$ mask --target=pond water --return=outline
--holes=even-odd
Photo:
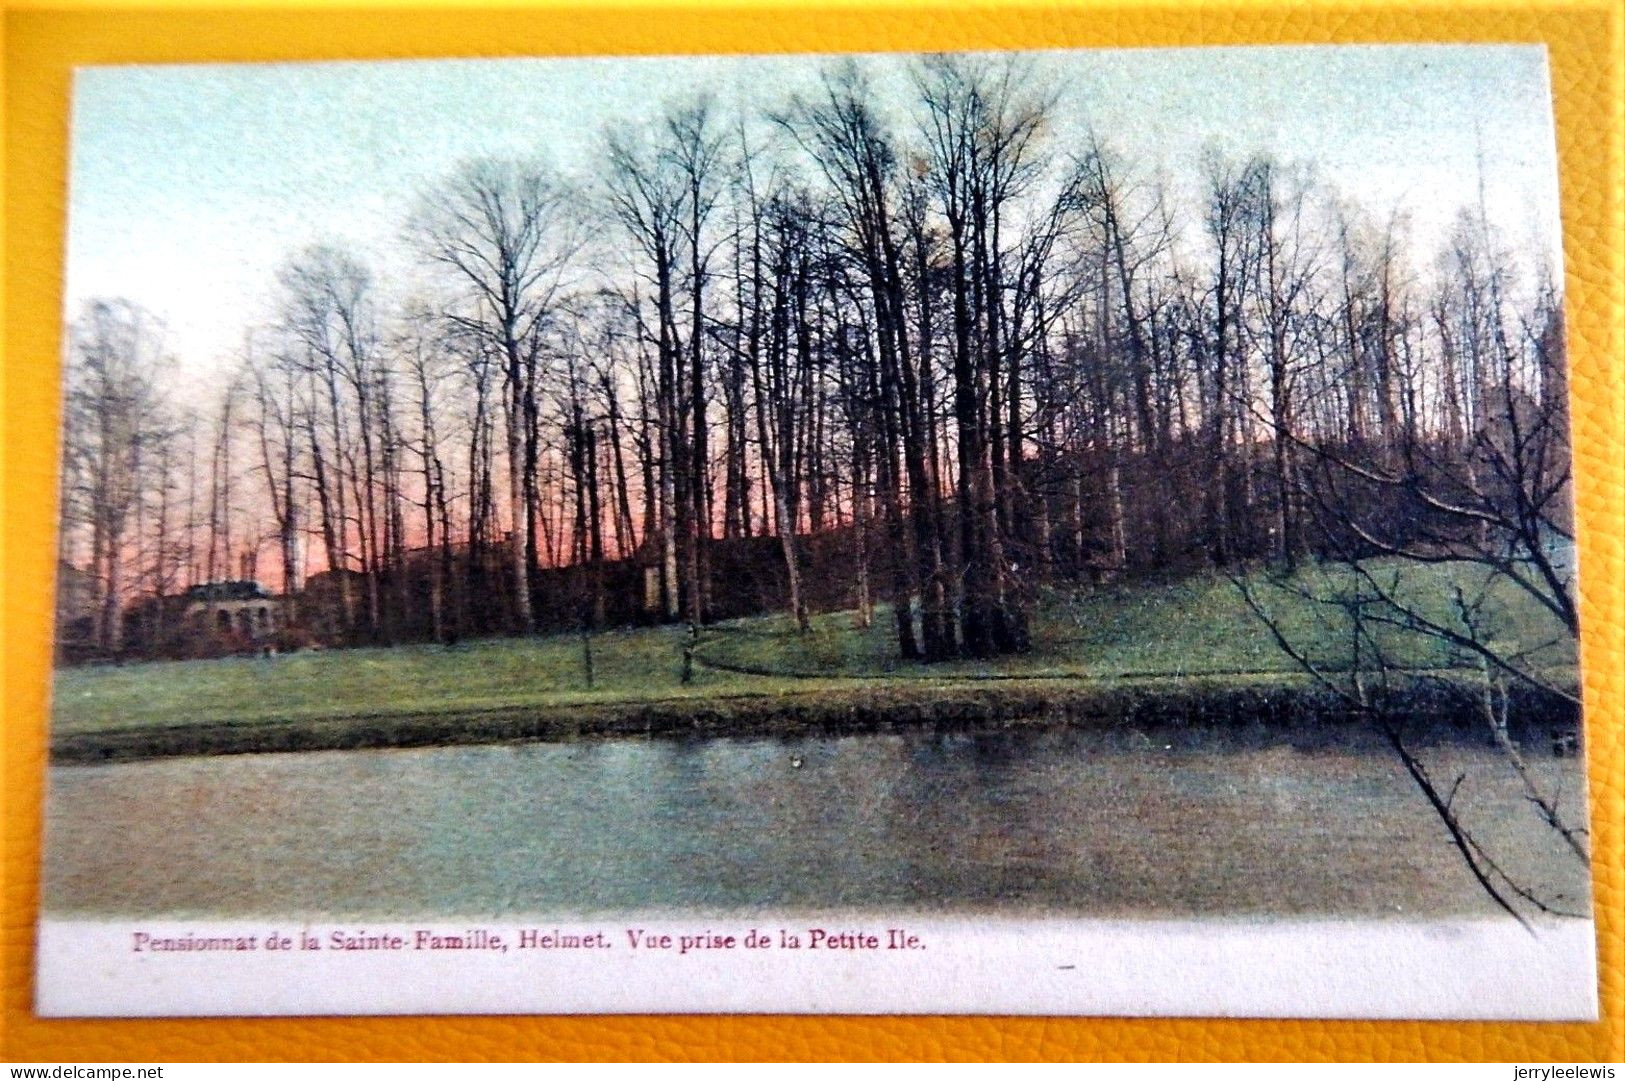
[[[797,739],[622,740],[174,759],[51,770],[43,902],[57,915],[353,916],[855,909],[1058,912],[1091,915],[1466,914],[1494,912],[1468,875],[1448,836],[1392,754],[1370,739],[1344,738],[1310,748],[1249,732],[1093,730],[1055,724],[959,735],[927,731]],[[1487,746],[1430,747],[1428,768],[1446,781],[1465,773],[1457,803],[1504,866],[1565,907],[1587,910],[1588,874],[1537,818],[1500,756]],[[1542,783],[1562,788],[1569,814],[1584,805],[1577,759],[1535,759]]]

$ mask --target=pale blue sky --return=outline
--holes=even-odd
[[[768,57],[380,62],[80,69],[75,86],[67,281],[68,312],[89,296],[121,294],[163,318],[182,370],[202,376],[238,351],[245,327],[268,317],[276,269],[293,252],[311,242],[336,239],[372,256],[386,280],[400,229],[417,193],[470,156],[542,156],[568,174],[590,172],[605,122],[647,120],[666,102],[706,88],[759,112],[815,80],[821,57]],[[1267,149],[1282,159],[1312,159],[1322,177],[1378,214],[1403,206],[1424,244],[1438,238],[1459,206],[1476,200],[1481,154],[1490,214],[1529,245],[1557,250],[1557,183],[1547,68],[1543,48],[1410,46],[1096,51],[1039,54],[1038,64],[1066,93],[1056,138],[1076,143],[1088,125],[1143,170],[1190,177],[1203,147],[1215,143],[1238,154]],[[908,92],[905,57],[872,58],[882,91],[899,99]]]

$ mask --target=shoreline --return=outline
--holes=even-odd
[[[1176,686],[1119,682],[1108,685],[1068,681],[1060,685],[1022,686],[1014,681],[970,686],[870,686],[785,693],[743,693],[573,705],[518,705],[411,712],[138,726],[53,734],[49,745],[51,765],[79,765],[175,757],[627,738],[735,738],[833,736],[933,728],[943,731],[979,731],[1041,723],[1088,725],[1110,728],[1256,728],[1324,743],[1360,727],[1360,717],[1323,688],[1285,683],[1240,685],[1181,679]],[[1420,734],[1427,739],[1485,738],[1480,722],[1468,715],[1456,685],[1420,679],[1401,693],[1403,715],[1426,725]],[[1514,702],[1512,722],[1519,735],[1540,740],[1578,731],[1579,711],[1558,697],[1530,694]]]

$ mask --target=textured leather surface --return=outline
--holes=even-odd
[[[293,4],[262,12],[214,13],[174,0],[120,13],[66,0],[56,5],[11,5],[5,20],[6,262],[0,569],[0,652],[4,662],[3,805],[3,1005],[0,1060],[123,1061],[374,1059],[471,1060],[632,1058],[703,1059],[1316,1059],[1619,1060],[1625,1056],[1622,842],[1625,709],[1625,390],[1625,297],[1621,175],[1621,11],[1619,0],[1336,3],[1224,0],[1204,4],[895,2],[693,0],[615,7],[605,3],[479,11],[451,6],[408,14],[373,5],[348,12]],[[1561,157],[1581,540],[1585,678],[1604,1021],[1594,1024],[1347,1023],[956,1018],[491,1018],[89,1022],[39,1021],[32,1014],[32,926],[38,895],[38,848],[46,723],[57,413],[56,387],[68,96],[71,66],[86,63],[625,52],[896,50],[1336,41],[1546,42],[1551,52]]]

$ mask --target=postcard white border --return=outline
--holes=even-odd
[[[867,914],[816,917],[738,916],[714,921],[622,918],[449,923],[444,917],[421,921],[111,921],[45,918],[39,925],[36,1012],[47,1017],[670,1013],[981,1014],[1501,1020],[1593,1020],[1598,1013],[1594,925],[1590,920],[1549,921],[1527,930],[1509,918],[1441,921],[1004,919],[1000,918],[888,918]],[[625,936],[629,929],[674,936],[766,932],[775,945],[689,951],[631,949]],[[406,948],[368,951],[262,949],[268,934],[296,944],[302,932],[325,943],[332,933],[405,936]],[[253,937],[253,952],[135,951],[137,932],[156,938]],[[419,930],[466,937],[474,928],[499,937],[510,949],[428,950],[410,946]],[[609,949],[516,948],[524,932],[605,935]],[[812,928],[881,936],[876,948],[807,947],[804,935]],[[886,949],[886,931],[895,926],[917,936],[922,947]],[[804,936],[802,948],[785,950],[776,944],[781,930]]]

